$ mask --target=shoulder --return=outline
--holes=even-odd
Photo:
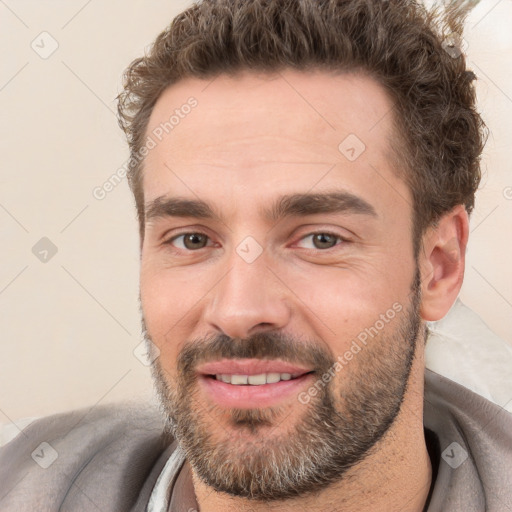
[[[424,407],[425,419],[431,421],[433,425],[441,426],[447,423],[455,423],[465,427],[469,434],[472,430],[478,430],[475,434],[495,435],[496,442],[504,442],[512,451],[512,414],[505,408],[475,392],[465,386],[427,368],[425,372],[425,380]],[[480,431],[485,426],[485,432]]]
[[[119,402],[114,404],[92,406],[47,416],[33,421],[27,426],[10,442],[0,449],[0,460],[4,460],[9,455],[18,455],[38,446],[34,444],[44,442],[48,444],[54,443],[62,447],[72,446],[75,453],[82,450],[88,451],[122,439],[136,443],[138,439],[145,439],[161,435],[163,428],[163,419],[156,405],[126,402]],[[10,462],[14,461],[16,457],[11,457]]]
[[[510,486],[512,479],[512,413],[456,382],[427,369],[425,375],[424,414],[424,426],[435,433],[439,441],[439,462],[438,473],[432,499],[432,510],[502,510],[507,507],[512,508],[512,490]]]
[[[124,402],[111,405],[99,405],[44,417],[31,423],[10,442],[0,449],[0,510],[30,510],[28,496],[37,496],[38,502],[56,510],[67,500],[71,503],[79,502],[78,495],[92,489],[101,495],[98,499],[104,503],[119,503],[120,493],[135,493],[154,463],[169,444],[170,439],[163,434],[164,426],[162,416],[155,405]],[[126,482],[131,482],[131,489],[127,487]]]

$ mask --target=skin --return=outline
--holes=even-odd
[[[207,201],[215,208],[219,218],[159,217],[147,221],[141,253],[141,305],[148,336],[161,352],[158,362],[163,378],[170,384],[178,382],[177,359],[189,342],[221,334],[242,340],[259,333],[282,332],[293,338],[312,340],[333,356],[345,354],[354,338],[398,302],[405,310],[411,305],[411,287],[416,269],[412,239],[412,198],[406,184],[395,175],[389,153],[389,142],[394,135],[391,122],[392,102],[378,83],[362,75],[285,70],[278,74],[268,75],[246,72],[236,77],[218,76],[214,81],[187,79],[168,88],[158,99],[148,125],[148,135],[193,95],[199,105],[151,150],[145,159],[143,186],[146,205],[164,195]],[[468,215],[460,204],[424,233],[418,264],[421,278],[420,327],[416,350],[403,402],[395,421],[367,457],[350,469],[341,480],[316,493],[278,502],[257,502],[213,490],[192,470],[195,491],[201,511],[371,511],[422,511],[431,482],[431,467],[423,433],[424,322],[441,319],[454,302],[462,285],[468,229]],[[342,189],[366,200],[377,212],[376,217],[347,213],[296,215],[272,223],[260,213],[282,194],[325,192]],[[268,431],[240,429],[229,422],[229,411],[214,410],[207,428],[218,442],[232,438],[234,450],[241,450],[255,439],[273,441],[299,422],[305,406],[295,396],[284,400]],[[378,354],[379,341],[396,339],[397,347],[410,341],[396,338],[399,315],[373,338],[371,347],[355,356],[342,371],[336,373],[331,383],[338,410],[343,411],[342,394],[368,364],[380,364],[368,354]],[[337,147],[350,134],[354,134],[366,144],[366,150],[354,161],[349,161]],[[248,235],[254,238],[264,250],[254,262],[248,264],[235,250]],[[325,232],[349,239],[327,250],[316,248],[310,234]],[[194,251],[186,248],[183,237],[164,243],[181,234],[199,232],[208,235],[208,245]],[[198,412],[212,410],[208,397],[195,388],[193,405]]]

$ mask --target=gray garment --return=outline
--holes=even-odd
[[[112,406],[102,406],[51,416],[34,422],[0,451],[0,511],[5,512],[74,512],[99,510],[103,512],[145,512],[157,480],[176,445],[162,434],[163,424],[159,411],[153,408],[120,404]],[[512,512],[512,415],[500,407],[447,378],[425,369],[424,422],[427,444],[433,463],[434,477],[428,512]],[[186,462],[178,467],[179,473],[171,479],[166,499],[170,512],[184,512],[198,508],[193,489],[190,465]],[[51,463],[45,470],[41,466]]]
[[[99,406],[46,417],[32,423],[12,441],[0,449],[0,512],[74,512],[89,511],[114,512],[144,512],[155,483],[172,450],[167,440],[162,436],[163,422],[157,409],[141,405],[120,404],[113,406]],[[57,458],[46,470],[39,464],[48,465],[57,452]]]

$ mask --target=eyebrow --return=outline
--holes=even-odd
[[[377,213],[374,207],[363,199],[351,193],[344,191],[336,191],[325,193],[310,193],[286,195],[279,197],[269,209],[265,208],[260,212],[267,222],[274,223],[287,217],[296,216],[301,217],[318,214],[342,213],[362,215],[377,218]],[[191,217],[201,219],[217,219],[222,218],[209,203],[201,200],[194,200],[178,197],[160,196],[146,204],[145,221],[163,217]]]

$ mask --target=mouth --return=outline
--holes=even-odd
[[[268,384],[273,384],[282,381],[287,381],[296,379],[304,374],[276,373],[272,372],[270,373],[263,373],[255,375],[225,374],[207,375],[207,377],[216,379],[230,385],[249,385],[258,386]]]
[[[224,408],[238,408],[247,409],[265,407],[275,405],[299,393],[315,372],[310,369],[297,366],[286,362],[274,360],[226,360],[205,364],[198,368],[199,383],[209,400]]]

